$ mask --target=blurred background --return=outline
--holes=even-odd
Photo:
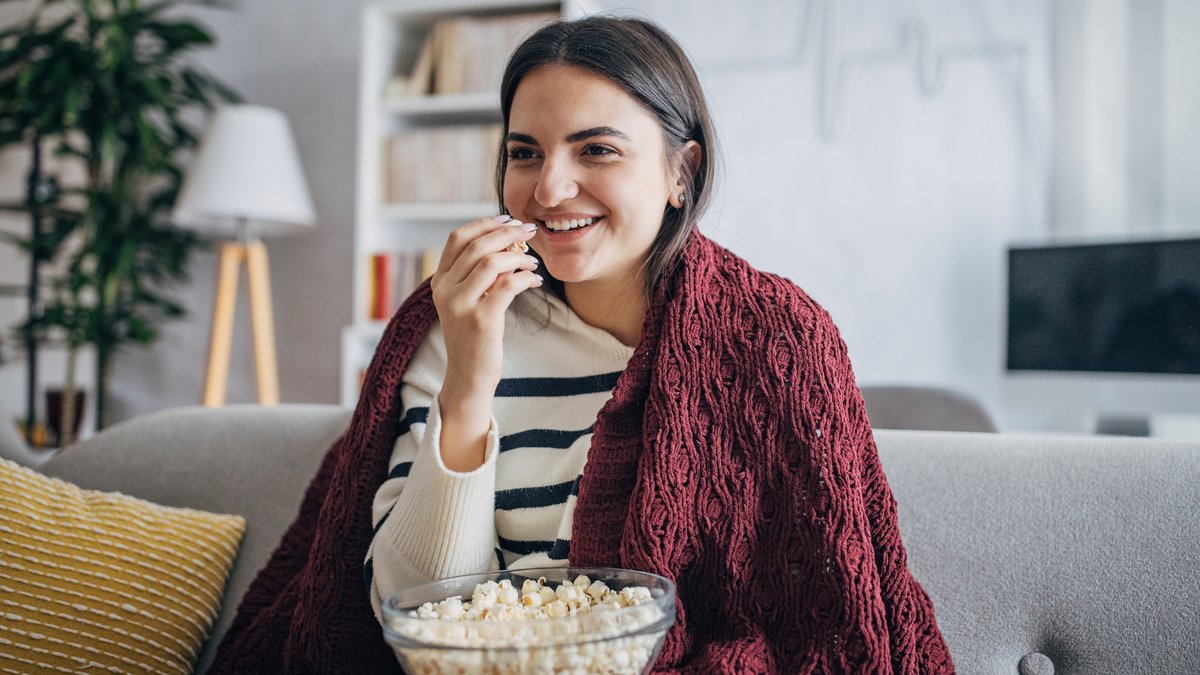
[[[281,110],[290,122],[316,214],[314,226],[296,236],[269,240],[281,400],[352,404],[354,376],[371,324],[362,307],[370,264],[364,242],[380,216],[364,191],[379,133],[405,126],[368,105],[387,79],[412,69],[426,31],[439,16],[517,8],[573,12],[599,11],[645,17],[662,25],[684,45],[700,72],[717,126],[723,156],[717,199],[701,230],[760,268],[789,277],[831,312],[848,345],[860,384],[950,387],[983,403],[1003,430],[1092,431],[1100,414],[1143,414],[1177,422],[1200,410],[1200,374],[1127,374],[1008,370],[1006,359],[1009,247],[1200,238],[1200,3],[1186,0],[666,0],[572,4],[393,2],[383,6],[360,0],[245,0],[222,9],[185,5],[174,11],[208,27],[217,43],[194,54],[194,61],[253,103]],[[164,324],[155,345],[122,351],[112,374],[110,421],[200,401],[214,299],[215,247],[194,256],[188,281],[173,288],[187,316]],[[244,287],[236,315],[228,390],[229,402],[255,401],[254,359]],[[25,314],[26,254],[0,243],[0,325],[16,325]],[[9,418],[24,410],[25,367],[19,343],[9,334],[0,371],[0,399]],[[25,190],[29,153],[12,147],[0,156],[0,201],[18,201]],[[445,237],[453,218],[409,213],[403,237],[426,247]],[[51,345],[40,352],[40,387],[61,382],[64,356]],[[38,3],[0,2],[0,25],[10,29],[26,20]],[[28,218],[5,212],[0,230],[26,233]],[[82,387],[94,386],[94,372],[82,369]],[[450,110],[444,119],[486,114]]]

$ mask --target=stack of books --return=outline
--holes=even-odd
[[[426,127],[398,132],[384,138],[381,153],[381,199],[384,204],[407,203],[430,203],[491,201],[495,199],[495,174],[501,148],[501,126],[497,124]]]
[[[431,28],[411,70],[407,75],[396,74],[389,83],[384,97],[390,98],[497,91],[509,56],[523,40],[543,25],[559,19],[559,14],[551,12],[538,12],[487,16],[458,16],[437,21]]]
[[[426,250],[404,250],[380,251],[370,255],[368,290],[368,318],[373,321],[389,320],[400,305],[417,287],[420,283],[434,273],[441,253],[430,249]]]

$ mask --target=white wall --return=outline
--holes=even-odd
[[[1163,228],[1196,233],[1200,177],[1200,87],[1196,81],[1200,9],[1192,0],[792,0],[592,2],[606,10],[634,10],[661,23],[684,43],[702,71],[724,147],[725,171],[720,198],[705,230],[753,263],[793,279],[829,309],[845,334],[861,383],[946,383],[986,400],[1003,423],[1008,415],[1002,385],[1003,245],[1075,233],[1143,231],[1148,226],[1139,213],[1160,213]],[[282,109],[292,121],[317,208],[319,225],[311,234],[270,242],[283,400],[336,402],[339,329],[350,320],[356,88],[359,10],[365,1],[252,0],[229,12],[203,10],[220,43],[202,61],[252,101]],[[199,401],[214,274],[212,254],[198,258],[192,283],[180,292],[192,314],[151,351],[131,352],[117,365],[114,411],[123,416]],[[230,401],[255,399],[247,315],[238,315]],[[1161,66],[1161,82],[1141,79]],[[3,3],[0,21],[14,14],[9,3]],[[0,183],[15,177],[0,164]],[[1138,51],[1158,39],[1158,51]]]
[[[1164,54],[1166,85],[1164,93],[1165,131],[1164,219],[1166,232],[1196,234],[1200,229],[1200,68],[1200,4],[1194,0],[1163,0],[1165,7]]]
[[[831,312],[848,343],[860,382],[941,384],[969,391],[998,409],[1002,361],[1003,244],[1040,235],[1046,230],[1052,106],[1049,9],[1045,2],[1007,0],[791,3],[766,1],[715,5],[707,12],[690,11],[683,2],[637,3],[681,38],[701,66],[727,156],[723,199],[708,232],[755,264],[795,280]],[[759,22],[739,15],[760,8]]]

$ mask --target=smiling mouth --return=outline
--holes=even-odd
[[[593,218],[557,220],[550,220],[542,221],[542,226],[551,232],[560,233],[580,229],[589,226],[602,219],[602,217],[591,217]]]

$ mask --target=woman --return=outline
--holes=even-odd
[[[393,478],[380,489],[373,512],[377,531],[370,558],[375,580],[372,597],[375,607],[398,587],[421,581],[500,568],[567,563],[576,483],[584,468],[594,421],[640,338],[651,289],[665,273],[647,269],[650,256],[674,261],[698,214],[687,196],[707,195],[708,176],[690,179],[713,135],[695,78],[683,92],[660,87],[653,93],[666,103],[666,125],[625,90],[636,84],[612,79],[639,71],[629,54],[649,53],[663,71],[678,70],[682,57],[651,41],[650,30],[597,36],[613,49],[580,65],[559,62],[560,44],[595,44],[582,26],[558,25],[533,37],[513,55],[501,90],[506,137],[498,174],[503,202],[511,216],[480,219],[452,233],[431,284],[439,322],[421,344],[406,371],[402,392],[406,418],[420,417],[399,440],[391,462]],[[514,244],[527,241],[539,257],[512,250]],[[541,267],[556,290],[542,288]],[[624,50],[621,42],[641,39]]]
[[[218,659],[227,670],[280,660],[292,670],[322,670],[334,663],[360,671],[385,667],[365,615],[396,587],[417,581],[496,568],[556,564],[620,566],[660,573],[678,582],[679,612],[656,667],[704,672],[952,672],[928,597],[907,570],[891,499],[846,354],[829,316],[787,280],[757,271],[695,231],[712,185],[714,134],[695,73],[675,41],[652,24],[634,20],[591,18],[546,26],[516,50],[507,69],[501,90],[505,140],[498,175],[505,215],[469,223],[451,234],[436,273],[399,311],[379,348],[351,428],[331,451],[277,557],[251,589]],[[365,570],[367,594],[347,581],[369,541]],[[519,251],[527,241],[537,256]]]

